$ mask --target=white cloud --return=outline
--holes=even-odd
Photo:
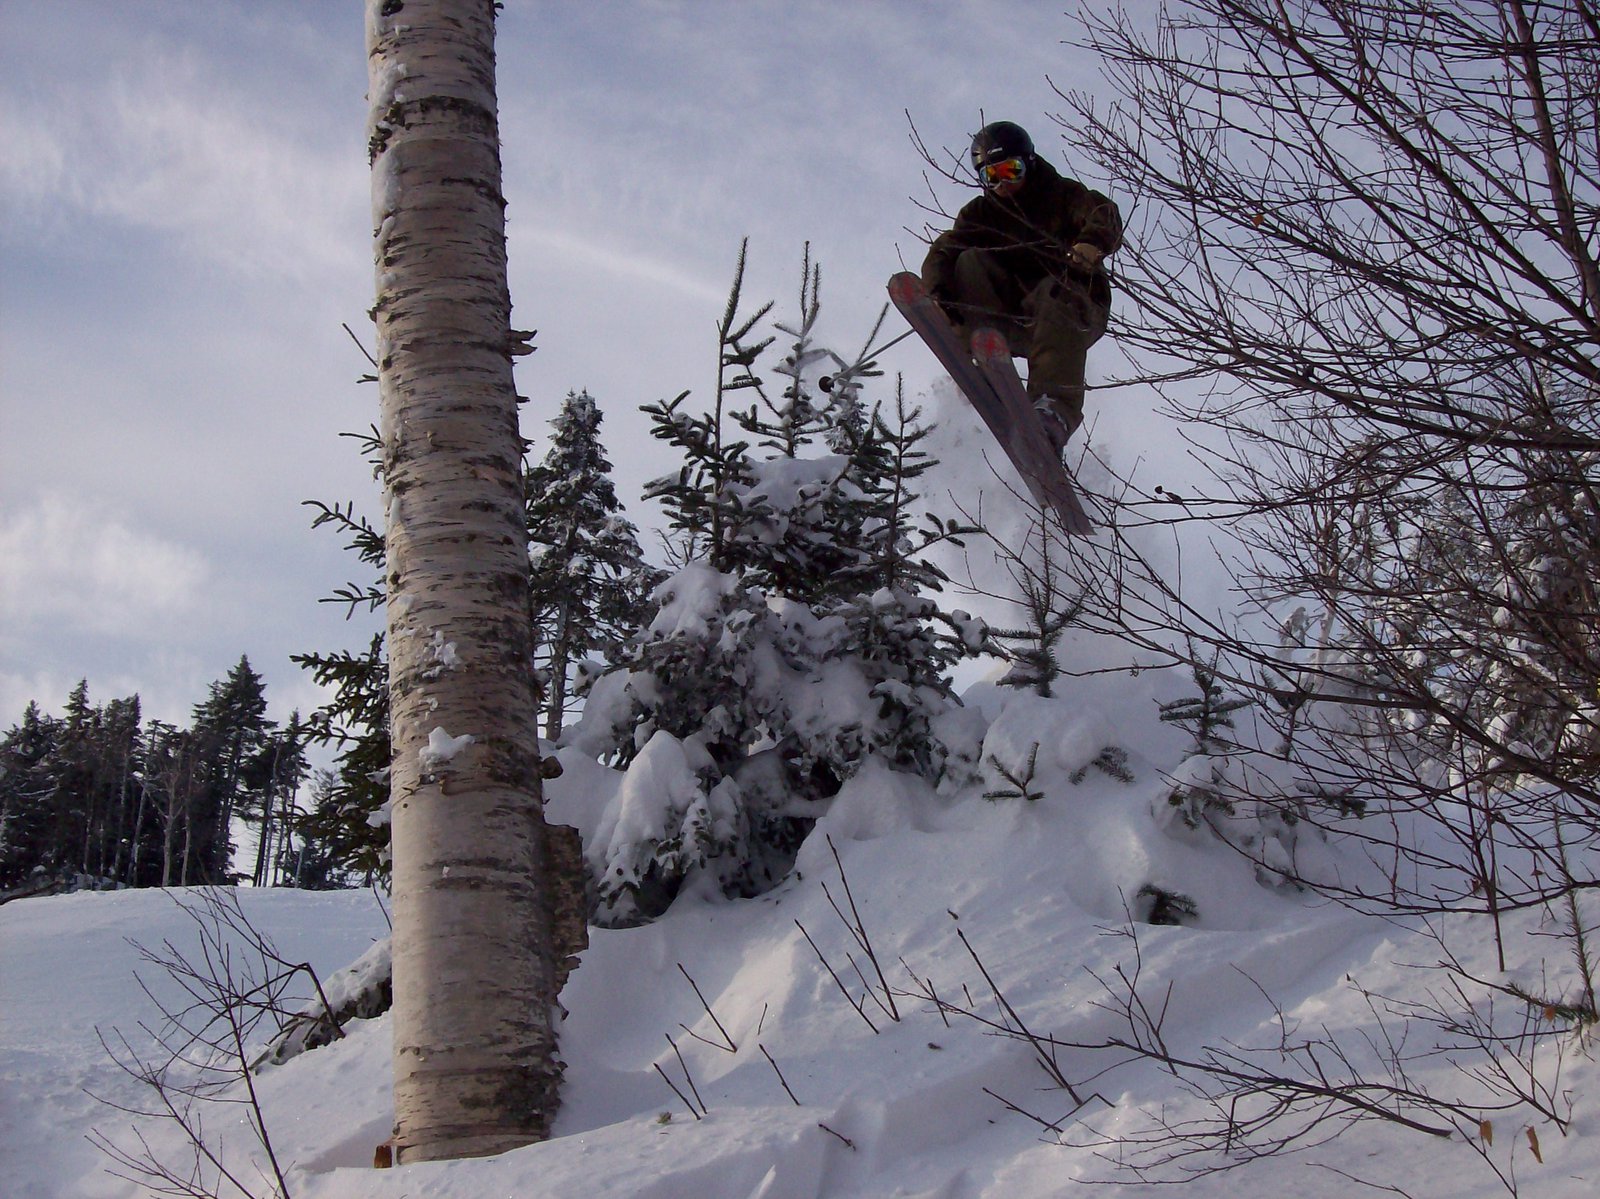
[[[366,247],[350,235],[351,215],[365,211],[366,168],[357,137],[329,138],[326,119],[308,128],[292,106],[276,106],[199,64],[189,52],[152,49],[113,66],[86,87],[0,96],[0,126],[7,130],[8,152],[0,162],[0,200],[24,224],[69,238],[84,218],[170,235],[204,258],[239,272],[295,279],[361,262]]]
[[[584,272],[604,272],[617,278],[642,282],[713,304],[724,302],[727,292],[727,282],[715,283],[705,278],[695,276],[663,258],[616,247],[566,230],[537,228],[520,233],[520,245],[531,248],[542,248],[559,258],[579,265],[578,277],[584,277]]]
[[[204,559],[190,549],[104,518],[59,496],[48,496],[0,519],[0,618],[10,639],[26,633],[30,626],[47,626],[57,632],[163,637],[160,624],[198,611],[210,576]]]

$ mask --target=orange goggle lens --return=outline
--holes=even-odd
[[[1020,157],[1014,157],[987,164],[981,168],[981,176],[985,185],[991,186],[1001,183],[1017,181],[1023,178],[1026,168],[1025,161]]]

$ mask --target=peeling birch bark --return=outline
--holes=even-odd
[[[400,1162],[492,1154],[545,1137],[557,1106],[559,1077],[554,1020],[557,959],[542,804],[527,592],[527,541],[523,515],[495,92],[494,5],[490,0],[368,0],[369,120],[386,524],[392,758],[393,936],[396,1147]]]

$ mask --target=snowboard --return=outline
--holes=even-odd
[[[951,322],[914,273],[901,271],[890,279],[888,290],[892,302],[929,347],[976,410],[1038,504],[1056,515],[1067,534],[1085,536],[1094,530],[1070,476],[1051,447],[1051,441],[1017,371],[1005,338],[995,329],[979,329],[973,334],[971,347],[963,346]]]

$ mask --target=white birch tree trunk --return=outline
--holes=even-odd
[[[416,1161],[496,1153],[544,1137],[555,1112],[559,1077],[552,1017],[557,988],[527,600],[527,541],[523,513],[497,126],[493,0],[368,0],[369,118],[385,486],[392,765],[394,1044],[397,1161]]]

